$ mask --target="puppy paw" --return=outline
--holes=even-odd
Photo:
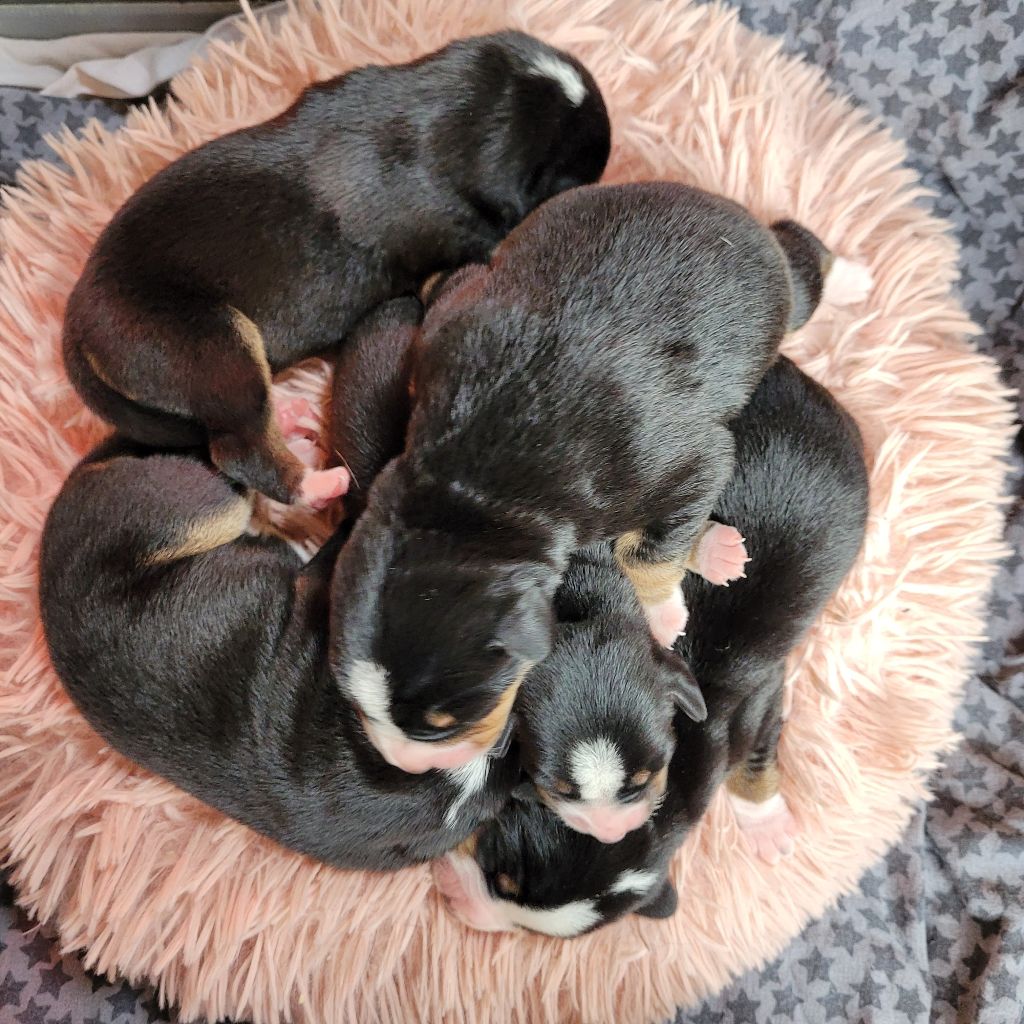
[[[714,522],[705,533],[698,544],[694,559],[695,571],[712,584],[721,585],[744,576],[744,567],[748,559],[743,537],[735,528]]]
[[[825,280],[822,301],[833,306],[846,306],[863,302],[869,294],[874,283],[872,274],[866,265],[837,256],[833,261],[832,266]]]
[[[303,503],[316,510],[322,509],[333,500],[343,495],[349,487],[350,479],[348,471],[343,466],[330,469],[307,471],[302,481],[300,492],[300,496]]]
[[[689,616],[683,601],[681,589],[676,586],[671,597],[657,604],[643,606],[654,638],[666,648],[672,647],[676,640],[684,631]]]
[[[322,461],[322,455],[316,444],[310,439],[306,437],[294,437],[287,442],[288,449],[308,469],[319,469]]]
[[[763,803],[754,803],[730,793],[729,797],[742,834],[748,845],[758,858],[770,865],[775,865],[782,859],[792,855],[795,848],[795,839],[799,832],[799,827],[783,796],[778,792]]]
[[[297,437],[316,437],[318,432],[317,418],[312,403],[306,399],[297,397],[278,400],[274,402],[274,410],[281,432],[286,439]]]

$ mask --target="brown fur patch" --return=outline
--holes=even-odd
[[[634,587],[641,602],[645,605],[655,605],[669,599],[685,574],[686,566],[684,559],[669,562],[655,563],[645,562],[636,556],[642,544],[642,534],[636,530],[622,535],[616,540],[615,553],[619,565]]]
[[[458,737],[458,741],[469,740],[487,748],[493,746],[504,729],[523,679],[533,665],[527,662],[514,681],[502,694],[493,710],[480,720],[472,725]]]
[[[244,533],[249,524],[252,512],[251,503],[247,498],[240,497],[211,516],[187,524],[185,534],[179,542],[151,553],[143,560],[146,565],[163,564],[207,552],[234,540]]]
[[[742,799],[755,803],[763,803],[779,792],[779,774],[777,765],[773,760],[762,768],[752,769],[745,763],[737,766],[729,775],[726,784],[729,791]]]
[[[477,845],[477,837],[475,833],[472,833],[464,840],[456,846],[455,851],[470,857],[475,857]]]
[[[651,777],[651,772],[645,769],[635,772],[630,778],[631,785],[636,786],[641,786],[646,784]]]
[[[455,722],[455,718],[450,714],[442,712],[432,711],[427,711],[424,716],[424,720],[431,726],[438,728],[446,728],[452,726]]]
[[[272,377],[270,366],[266,354],[265,344],[260,331],[256,324],[247,316],[233,307],[229,308],[234,327],[243,346],[257,364],[269,390]]]

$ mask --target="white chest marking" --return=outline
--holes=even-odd
[[[459,792],[445,814],[445,825],[450,828],[454,826],[461,810],[466,801],[483,788],[486,783],[491,760],[488,754],[483,754],[458,768],[445,770],[445,774],[459,788]]]
[[[575,746],[569,755],[569,766],[573,780],[579,788],[581,799],[588,803],[613,803],[625,781],[625,769],[621,755],[616,745],[608,738],[600,737],[593,740],[583,741]]]
[[[501,901],[504,912],[512,923],[524,928],[551,936],[568,938],[573,937],[585,931],[597,923],[600,917],[592,900],[581,900],[568,903],[558,908],[541,909],[518,905],[507,901]]]
[[[658,876],[655,872],[635,870],[630,870],[623,871],[610,888],[608,893],[619,894],[630,892],[642,895],[647,893],[658,880]]]
[[[578,71],[568,63],[547,54],[541,54],[532,61],[532,73],[555,81],[562,89],[569,101],[575,106],[580,106],[587,93],[587,88]]]

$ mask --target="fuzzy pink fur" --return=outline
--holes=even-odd
[[[84,949],[90,967],[137,981],[150,978],[187,1019],[229,1015],[257,1022],[436,1022],[656,1021],[722,985],[733,973],[763,962],[845,890],[901,831],[942,751],[955,741],[950,725],[969,656],[982,631],[982,601],[1001,551],[999,502],[1011,415],[992,363],[964,342],[972,327],[951,295],[956,253],[943,224],[914,202],[922,193],[897,143],[828,91],[820,73],[779,54],[778,45],[739,28],[733,13],[680,0],[519,0],[511,5],[463,0],[377,0],[343,4],[300,0],[273,31],[253,20],[242,43],[222,46],[178,79],[168,111],[139,110],[113,135],[95,124],[55,145],[70,169],[31,165],[5,201],[0,272],[0,625],[0,835],[23,906],[57,925],[68,949]],[[871,466],[872,516],[862,560],[792,663],[791,711],[780,751],[786,796],[803,828],[794,857],[772,868],[757,861],[741,838],[723,793],[674,863],[680,910],[668,923],[633,919],[577,941],[469,933],[444,913],[426,867],[392,875],[337,872],[280,849],[127,762],[103,745],[74,710],[47,663],[36,607],[36,546],[47,509],[71,465],[104,432],[69,389],[60,364],[59,343],[64,303],[96,235],[126,196],[169,160],[212,136],[280,112],[306,84],[369,61],[403,61],[459,36],[508,25],[531,31],[578,54],[592,68],[608,99],[616,136],[608,180],[670,177],[727,193],[764,218],[792,215],[842,253],[870,264],[876,286],[853,311],[823,311],[786,349],[803,367],[834,390],[863,427]],[[326,381],[316,364],[293,373],[286,391],[316,395]]]

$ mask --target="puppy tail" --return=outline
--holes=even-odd
[[[781,220],[772,224],[770,228],[785,255],[791,286],[792,303],[787,330],[793,331],[803,326],[813,314],[822,298],[826,278],[833,262],[833,255],[821,241],[811,231],[792,220]]]

